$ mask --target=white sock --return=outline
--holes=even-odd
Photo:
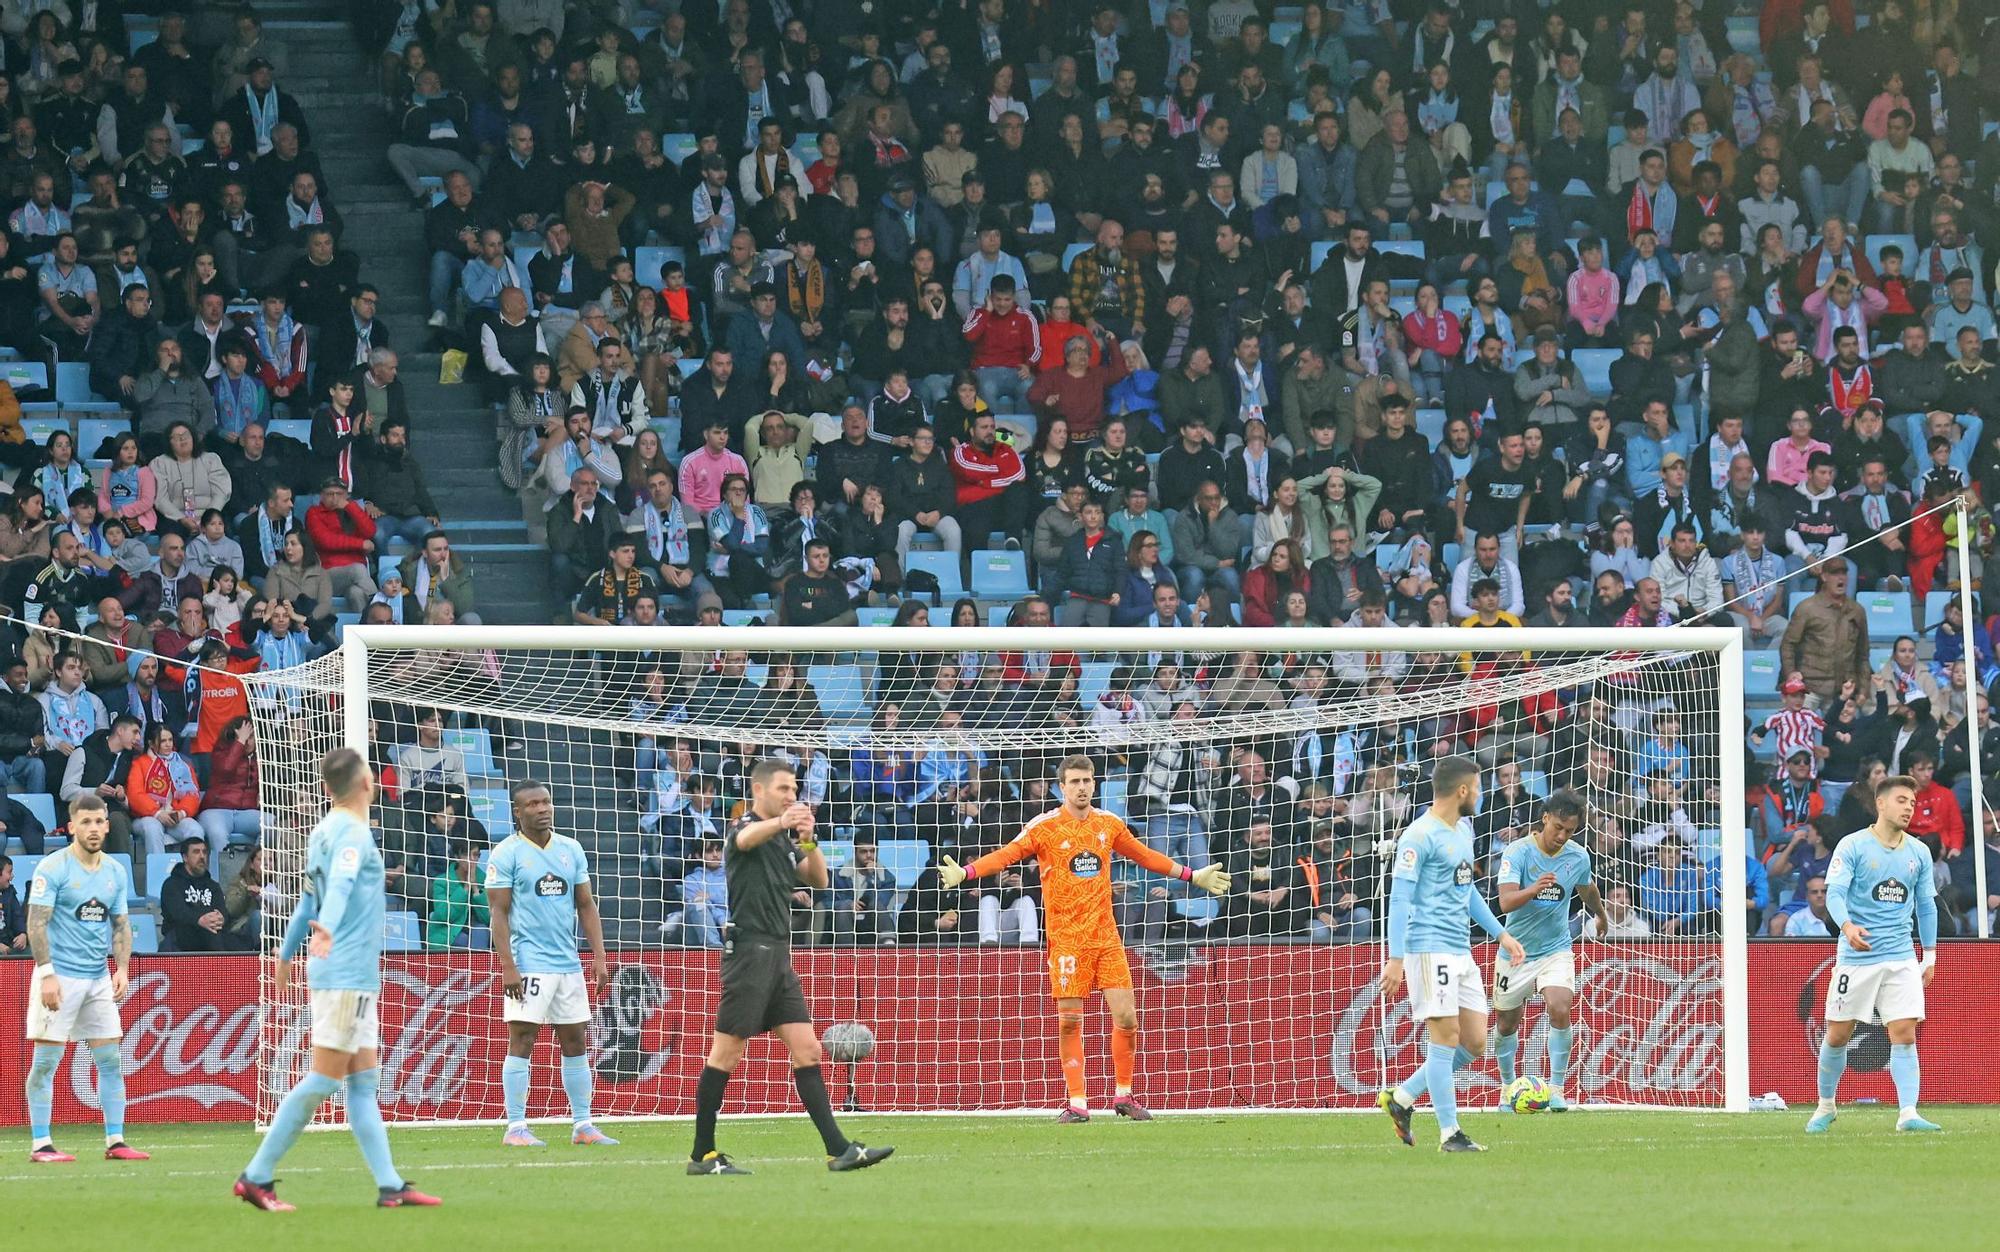
[[[53,1147],[52,1136],[45,1136],[35,1140],[32,1146],[31,1150],[38,1150]]]
[[[1087,1099],[1072,1098],[1069,1105],[1075,1110],[1081,1112],[1088,1112],[1088,1106]]]
[[[1817,1115],[1827,1115],[1834,1114],[1837,1110],[1836,1101],[1822,1099],[1819,1101],[1816,1112]]]
[[[1906,1122],[1918,1119],[1920,1115],[1917,1109],[1913,1106],[1909,1107],[1905,1107],[1900,1110],[1898,1118],[1899,1122]]]
[[[116,1146],[124,1141],[122,1135],[114,1135],[108,1134],[104,1137],[107,1149]]]

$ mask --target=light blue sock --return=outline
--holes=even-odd
[[[280,1105],[260,1147],[244,1171],[244,1177],[261,1184],[269,1184],[272,1180],[277,1163],[293,1145],[320,1105],[340,1089],[340,1081],[310,1071],[288,1094]]]
[[[65,1050],[61,1044],[36,1043],[26,1085],[26,1096],[34,1147],[49,1139],[55,1078]]]
[[[1458,1126],[1458,1119],[1454,1076],[1456,1057],[1462,1050],[1431,1042],[1427,1047],[1426,1069],[1432,1103],[1438,1119],[1441,1137],[1448,1137]]]
[[[510,1126],[521,1124],[526,1120],[526,1105],[531,1075],[531,1058],[508,1055],[504,1060],[502,1067],[503,1096],[506,1118]]]
[[[120,1045],[115,1043],[91,1046],[91,1054],[97,1070],[99,1100],[108,1146],[122,1141],[127,1100]]]
[[[1547,1042],[1550,1077],[1549,1081],[1552,1087],[1559,1091],[1565,1090],[1570,1050],[1572,1045],[1574,1025],[1563,1028],[1550,1028],[1547,1032]]]
[[[1415,1071],[1396,1088],[1395,1098],[1407,1107],[1414,1107],[1429,1089],[1430,1079],[1427,1062],[1419,1065]]]
[[[1468,1050],[1462,1046],[1454,1048],[1453,1057],[1454,1072],[1463,1071],[1472,1067],[1478,1059]]]
[[[1500,1081],[1503,1087],[1513,1082],[1517,1075],[1516,1064],[1520,1041],[1519,1032],[1512,1034],[1499,1034],[1495,1040],[1494,1051]]]
[[[1835,1047],[1823,1041],[1819,1051],[1818,1074],[1818,1095],[1822,1102],[1831,1103],[1836,1099],[1839,1083],[1847,1065],[1846,1047]]]
[[[379,1068],[349,1074],[346,1080],[346,1102],[349,1125],[379,1189],[400,1189],[405,1183],[392,1162],[386,1129],[379,1110],[378,1095],[380,1072]]]
[[[563,1056],[561,1063],[561,1077],[563,1088],[568,1099],[574,1126],[582,1126],[591,1123],[591,1106],[593,1090],[593,1077],[588,1054],[573,1056]]]
[[[1889,1068],[1896,1090],[1899,1110],[1913,1110],[1917,1107],[1920,1093],[1920,1065],[1916,1044],[1892,1044],[1890,1048]]]

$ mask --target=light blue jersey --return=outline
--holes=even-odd
[[[335,808],[315,828],[308,842],[306,862],[306,888],[317,900],[317,923],[332,934],[332,955],[309,959],[308,978],[311,989],[380,992],[380,964],[386,908],[383,859],[367,822]]]
[[[51,966],[61,977],[93,979],[106,976],[112,944],[113,918],[127,915],[130,879],[123,865],[104,854],[95,870],[87,870],[72,852],[66,851],[48,856],[39,863],[29,893],[29,907],[46,906],[52,909],[49,932]]]
[[[1542,851],[1531,834],[1507,844],[1502,853],[1497,883],[1519,887],[1535,883],[1545,873],[1554,873],[1558,882],[1506,916],[1507,929],[1523,946],[1527,960],[1532,961],[1568,950],[1572,946],[1568,920],[1570,898],[1578,887],[1592,881],[1590,854],[1574,840],[1565,844],[1553,857]]]
[[[589,884],[586,854],[578,841],[555,833],[543,848],[517,832],[494,848],[488,862],[485,884],[488,893],[500,888],[511,892],[510,929],[514,962],[519,972],[555,974],[581,972],[576,931],[576,890]]]
[[[1398,840],[1393,879],[1410,884],[1412,890],[1404,951],[1408,953],[1470,954],[1469,930],[1474,912],[1475,878],[1474,832],[1470,819],[1462,818],[1452,827],[1426,812],[1411,823]]]
[[[1854,922],[1868,931],[1869,951],[1855,952],[1843,934],[1838,945],[1838,964],[1863,965],[1915,959],[1912,920],[1924,922],[1927,947],[1935,933],[1935,885],[1932,856],[1926,844],[1906,834],[1900,846],[1892,850],[1882,845],[1868,829],[1844,836],[1833,853],[1827,875],[1828,908],[1838,923]]]

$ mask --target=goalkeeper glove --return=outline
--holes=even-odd
[[[968,877],[967,871],[952,858],[947,856],[942,858],[939,865],[940,885],[945,890],[957,889]]]
[[[1226,894],[1230,887],[1230,875],[1218,864],[1211,864],[1192,873],[1190,881],[1213,895],[1220,896]]]

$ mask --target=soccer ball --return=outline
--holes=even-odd
[[[1502,1098],[1504,1105],[1517,1113],[1535,1113],[1547,1110],[1551,1104],[1552,1092],[1546,1081],[1538,1077],[1523,1076],[1515,1079],[1504,1088]]]

